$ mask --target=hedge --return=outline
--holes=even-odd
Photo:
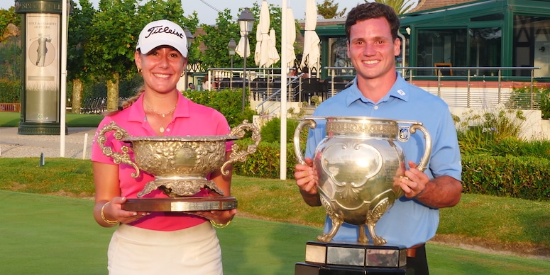
[[[463,156],[462,159],[463,170],[462,175],[464,193],[484,194],[505,197],[509,197],[533,200],[550,200],[550,160],[541,158],[530,157],[498,156]]]
[[[476,155],[474,156],[462,156],[462,170],[463,192],[466,193],[491,195],[503,197],[509,197],[533,200],[550,200],[550,160],[546,159],[530,157],[516,157],[512,156],[500,157]],[[280,168],[279,164],[280,152],[280,143],[271,143],[261,142],[253,155],[248,157],[246,162],[234,164],[234,173],[245,176],[276,179],[280,177]],[[287,148],[287,179],[293,179],[294,169],[296,163],[293,143],[288,143]],[[247,140],[240,140],[236,142],[241,146],[247,144]]]
[[[21,88],[20,83],[19,81],[15,81],[4,79],[0,79],[0,103],[20,103],[20,92]]]

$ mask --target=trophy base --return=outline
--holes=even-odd
[[[358,243],[336,242],[325,243],[321,242],[307,242],[306,247],[305,263],[296,263],[295,268],[295,275],[344,275],[367,274],[382,274],[386,275],[393,274],[406,274],[406,263],[407,251],[406,247],[389,245],[379,246],[359,244]]]
[[[238,203],[235,197],[180,197],[176,198],[152,198],[128,199],[122,206],[123,210],[131,211],[150,212],[187,212],[200,211],[223,210],[229,210],[237,208]]]

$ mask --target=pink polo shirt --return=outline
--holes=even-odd
[[[230,133],[230,128],[224,116],[219,112],[212,108],[197,104],[179,94],[177,108],[174,112],[172,120],[165,130],[165,136],[185,136],[226,135]],[[92,161],[110,164],[115,164],[111,157],[105,156],[97,143],[97,137],[101,129],[112,121],[125,130],[133,137],[146,136],[157,136],[147,121],[143,106],[143,94],[133,105],[113,115],[105,117],[100,124],[94,138],[91,157]],[[151,215],[142,218],[131,225],[142,228],[161,231],[173,231],[191,227],[207,221],[200,217],[177,212],[152,212]],[[145,184],[153,180],[154,176],[141,171],[138,178],[131,177],[131,173],[135,173],[135,169],[131,166],[126,164],[119,164],[119,178],[121,195],[128,198],[136,198],[138,193],[144,188]],[[112,148],[114,152],[121,152],[120,148],[124,143],[114,138],[112,131],[105,133],[106,141],[104,145]],[[144,197],[167,197],[161,190],[155,190]],[[230,152],[232,142],[227,142],[226,150]],[[206,192],[202,191],[195,196],[205,196]],[[134,160],[133,152],[130,152],[131,159]]]

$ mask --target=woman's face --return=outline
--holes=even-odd
[[[160,93],[167,93],[175,90],[178,82],[184,70],[188,58],[182,56],[180,52],[169,46],[160,46],[150,51],[149,53],[143,54],[136,51],[135,56],[135,60],[137,67],[142,69],[142,74],[145,84],[145,91],[152,91]]]

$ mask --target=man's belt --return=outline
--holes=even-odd
[[[425,243],[421,243],[413,246],[407,249],[407,257],[412,258],[416,257],[416,251],[417,249],[422,247],[425,246]]]

